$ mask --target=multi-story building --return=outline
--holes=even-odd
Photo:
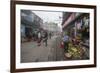
[[[58,24],[53,22],[45,22],[42,27],[43,27],[43,29],[48,31],[51,32],[55,33],[58,32]]]
[[[29,36],[32,37],[32,35],[34,32],[36,30],[41,27],[42,23],[43,25],[43,20],[38,16],[30,10],[21,10],[21,32],[22,42],[24,37],[25,38]]]

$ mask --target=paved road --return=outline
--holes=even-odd
[[[22,43],[21,48],[21,62],[24,62],[22,63],[27,62],[39,62],[54,61],[59,61],[64,60],[64,53],[62,48],[61,50],[60,46],[59,48],[61,40],[60,36],[53,36],[52,38],[48,40],[48,46],[46,47],[42,42],[41,46],[37,46],[37,43],[33,41],[29,42]]]

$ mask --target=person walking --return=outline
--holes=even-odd
[[[52,35],[50,31],[49,36],[50,40]]]
[[[47,41],[48,43],[48,34],[46,30],[44,33],[44,42],[46,47],[48,45]]]
[[[41,32],[39,30],[38,35],[38,46],[42,45],[41,44]]]
[[[63,38],[64,48],[64,52],[68,52],[68,48],[69,36],[66,34],[64,34]]]

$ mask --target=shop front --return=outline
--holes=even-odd
[[[89,59],[89,31],[90,33],[89,28],[89,14],[87,13],[83,13],[79,15],[73,19],[71,20],[73,21],[69,20],[71,21],[67,24],[65,24],[67,25],[63,27],[63,32],[66,33],[67,32],[68,37],[69,35],[69,39],[68,48],[67,46],[68,50],[67,53],[65,50],[65,55],[66,59],[71,59],[72,61],[72,59],[76,60],[80,59],[78,60],[85,59]]]

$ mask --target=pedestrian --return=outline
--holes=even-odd
[[[41,44],[41,32],[39,30],[38,35],[38,46],[42,45]]]
[[[48,44],[48,34],[46,30],[44,33],[44,41],[46,47]]]
[[[36,41],[38,37],[37,35],[37,31],[34,31],[34,41]]]
[[[50,31],[49,36],[50,40],[52,35]]]
[[[69,37],[67,34],[64,34],[63,38],[64,48],[64,52],[68,52],[68,49]]]

